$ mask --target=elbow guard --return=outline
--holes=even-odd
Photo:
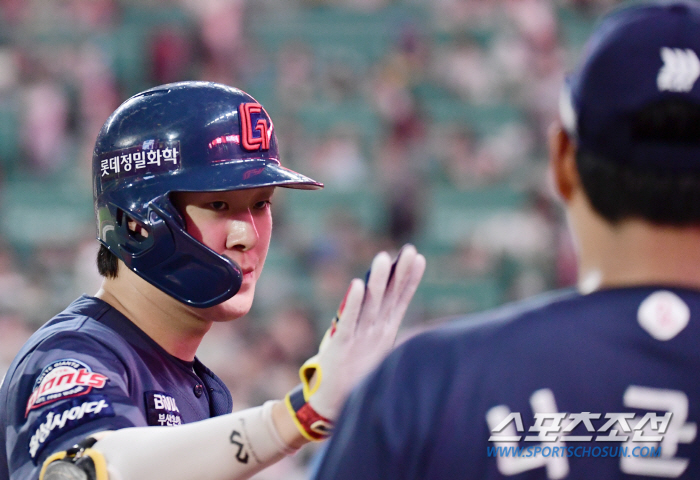
[[[97,440],[91,437],[89,437],[66,451],[56,453],[52,455],[44,462],[40,475],[39,480],[108,480],[107,465],[104,456],[99,452],[91,448]]]

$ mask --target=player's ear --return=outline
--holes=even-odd
[[[580,179],[577,168],[576,161],[576,147],[574,142],[560,123],[556,121],[549,127],[549,146],[550,168],[555,189],[564,202],[568,202],[572,198],[575,191],[580,185]]]

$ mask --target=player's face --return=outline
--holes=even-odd
[[[239,318],[247,313],[251,307],[257,280],[260,276],[269,247],[272,225],[270,206],[274,187],[267,187],[243,190],[222,192],[181,192],[172,194],[172,201],[184,216],[188,233],[193,237],[216,252],[231,259],[241,267],[243,275],[243,282],[238,293],[222,304],[196,312],[210,320],[223,321]]]

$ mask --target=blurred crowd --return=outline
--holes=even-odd
[[[297,366],[314,351],[352,276],[362,276],[376,250],[396,251],[407,240],[417,245],[429,260],[425,280],[408,314],[404,336],[451,315],[482,309],[549,289],[573,285],[576,264],[569,236],[546,179],[546,131],[556,112],[560,85],[598,15],[619,2],[607,0],[0,0],[0,376],[29,334],[81,293],[95,294],[101,283],[94,263],[97,248],[92,217],[90,163],[95,136],[110,113],[128,96],[155,85],[182,80],[210,80],[239,87],[255,96],[273,117],[285,164],[327,184],[323,192],[278,191],[275,195],[273,243],[250,316],[229,325],[216,325],[200,349],[200,358],[227,382],[240,408],[282,395],[297,383]],[[258,478],[301,478],[312,448],[264,473]]]

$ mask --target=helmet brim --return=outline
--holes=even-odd
[[[210,168],[187,172],[187,180],[183,182],[180,178],[176,186],[170,191],[220,191],[237,190],[275,186],[299,189],[314,190],[323,188],[323,184],[311,178],[284,167],[275,161],[266,159],[257,159],[253,160],[234,160],[217,162],[216,168]]]

